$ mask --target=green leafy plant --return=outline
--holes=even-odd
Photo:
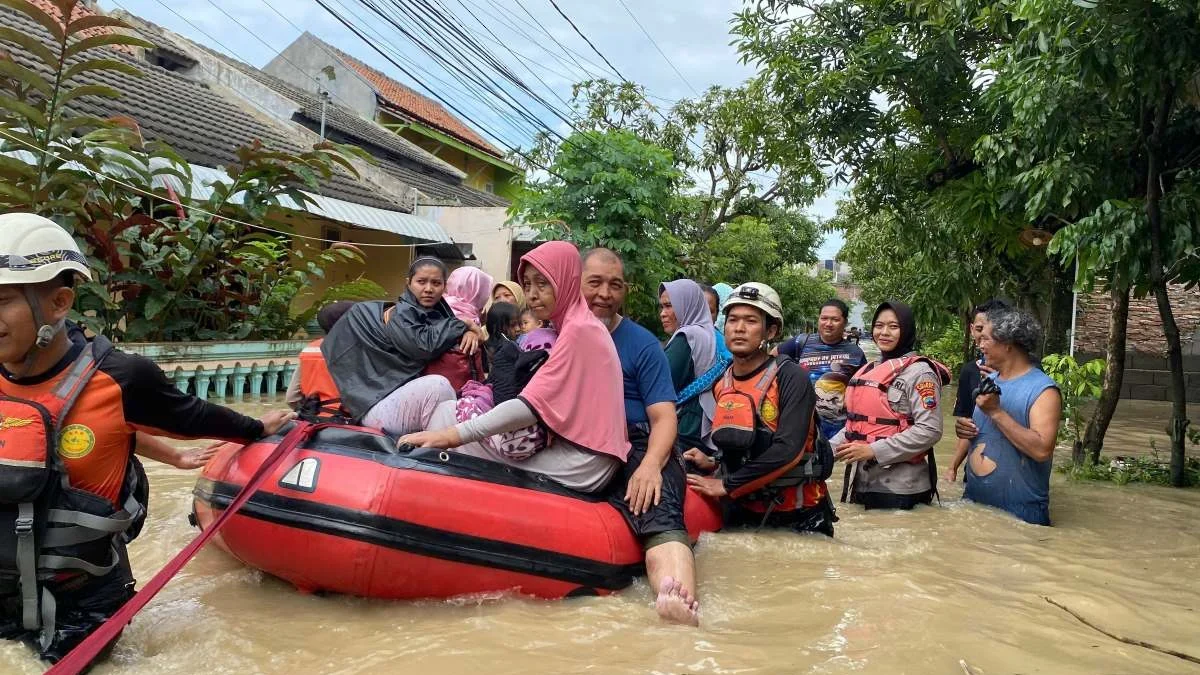
[[[1042,368],[1058,385],[1062,399],[1064,423],[1059,427],[1059,440],[1078,446],[1081,440],[1088,421],[1086,407],[1099,396],[1102,390],[1104,366],[1104,360],[1094,359],[1082,364],[1078,363],[1071,355],[1051,354],[1044,357],[1042,361]],[[1073,456],[1080,457],[1080,448],[1076,447]]]
[[[101,48],[153,46],[113,29],[129,28],[117,19],[88,13],[66,23],[23,0],[3,0],[44,28],[47,35],[26,34],[0,26],[0,40],[21,48],[0,56],[0,210],[31,210],[59,220],[84,244],[95,278],[79,288],[74,319],[119,341],[291,337],[305,322],[304,315],[292,312],[293,301],[334,263],[362,261],[362,251],[344,245],[323,249],[294,243],[287,215],[307,209],[319,182],[339,170],[355,175],[348,156],[362,151],[327,143],[297,154],[274,151],[258,143],[238,149],[238,161],[226,168],[223,179],[212,181],[203,200],[192,198],[193,174],[188,164],[165,144],[144,141],[136,121],[126,118],[101,119],[76,113],[71,104],[82,97],[118,98],[121,93],[104,82],[141,75],[132,64]],[[73,17],[76,0],[57,0],[56,6],[64,17]],[[264,232],[241,223],[260,225],[282,234]]]

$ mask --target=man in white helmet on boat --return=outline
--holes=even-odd
[[[75,300],[75,280],[92,276],[85,257],[69,232],[50,220],[30,213],[0,214],[0,637],[29,642],[44,660],[56,662],[114,613],[133,593],[134,584],[124,546],[137,535],[145,516],[146,477],[133,453],[137,431],[183,438],[210,438],[246,442],[277,433],[293,416],[287,412],[272,412],[257,420],[180,392],[151,360],[119,351],[104,337],[89,338],[67,318]]]

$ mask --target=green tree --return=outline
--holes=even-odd
[[[1065,261],[1079,260],[1080,285],[1087,289],[1098,282],[1111,290],[1119,313],[1121,297],[1128,292],[1155,297],[1165,335],[1172,379],[1171,472],[1173,485],[1185,483],[1186,402],[1180,336],[1167,293],[1168,282],[1197,283],[1195,259],[1200,232],[1200,174],[1196,173],[1200,155],[1200,116],[1194,86],[1200,67],[1200,10],[1194,2],[1117,0],[1094,3],[1050,3],[1022,0],[1008,4],[1017,32],[988,63],[997,74],[988,94],[994,109],[1007,111],[1009,123],[1001,132],[983,137],[977,145],[992,173],[1025,209],[1026,218],[1066,222],[1054,239],[1054,251]]]
[[[631,286],[626,311],[636,319],[644,322],[654,317],[658,283],[681,276],[682,270],[677,254],[681,247],[666,224],[685,179],[669,151],[639,139],[631,130],[610,130],[572,133],[553,155],[547,178],[529,181],[514,201],[509,214],[538,228],[544,237],[571,241],[582,249],[603,246],[620,253],[626,259],[626,273]]]
[[[65,23],[24,0],[3,0],[3,4],[28,16],[44,29],[44,34],[28,34],[0,26],[0,40],[18,48],[0,55],[0,210],[28,210],[56,218],[84,244],[95,279],[80,286],[74,319],[117,340],[156,340],[268,338],[291,337],[308,318],[292,314],[292,302],[334,262],[362,259],[359,250],[343,247],[320,250],[292,246],[291,236],[255,232],[236,221],[259,224],[284,233],[292,231],[284,215],[305,209],[312,201],[303,190],[313,190],[336,169],[356,175],[346,156],[359,153],[348,147],[322,144],[299,154],[276,152],[257,144],[239,150],[239,162],[226,168],[227,179],[211,185],[211,195],[202,200],[191,199],[192,175],[188,164],[163,143],[145,142],[135,121],[127,118],[101,119],[76,113],[72,104],[82,97],[117,98],[122,94],[110,84],[142,75],[136,67],[107,50],[113,46],[153,46],[119,31],[130,27],[115,18],[88,14]],[[54,2],[62,17],[73,17],[76,0]],[[342,290],[361,292],[361,285]]]
[[[763,0],[736,15],[733,28],[743,60],[758,64],[760,85],[781,103],[784,137],[805,139],[815,161],[828,169],[834,182],[852,185],[849,201],[835,225],[846,229],[855,277],[894,297],[911,300],[929,323],[938,327],[1003,288],[1016,292],[1026,307],[1034,309],[1050,324],[1048,349],[1063,349],[1070,316],[1069,271],[1038,248],[1021,245],[1020,234],[1031,226],[982,170],[975,152],[976,139],[1001,125],[1006,115],[989,108],[981,94],[990,75],[984,63],[1013,30],[1005,14],[988,3],[919,2],[912,0]]]

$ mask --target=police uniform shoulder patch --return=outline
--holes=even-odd
[[[938,395],[937,386],[932,382],[924,380],[916,383],[915,389],[920,397],[922,407],[928,410],[932,410],[936,408],[938,403]]]
[[[81,424],[71,424],[64,428],[59,437],[59,452],[61,456],[70,459],[78,459],[87,455],[94,449],[96,442],[96,436],[90,428]]]

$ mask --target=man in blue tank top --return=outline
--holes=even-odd
[[[976,397],[976,409],[971,420],[960,418],[956,423],[956,435],[971,441],[966,471],[967,481],[963,498],[1005,510],[1032,524],[1049,525],[1049,484],[1061,415],[1061,396],[1054,381],[1033,364],[1031,354],[1041,342],[1041,328],[1031,316],[1016,309],[1001,308],[988,311],[978,345],[995,373],[987,377],[1000,389],[999,393],[985,391]]]
[[[832,439],[846,424],[845,394],[847,383],[854,373],[867,362],[863,349],[845,336],[849,309],[843,301],[835,298],[825,302],[820,311],[817,334],[800,334],[778,346],[778,353],[792,358],[807,370],[817,395],[817,412],[820,423],[820,430],[826,439]]]

